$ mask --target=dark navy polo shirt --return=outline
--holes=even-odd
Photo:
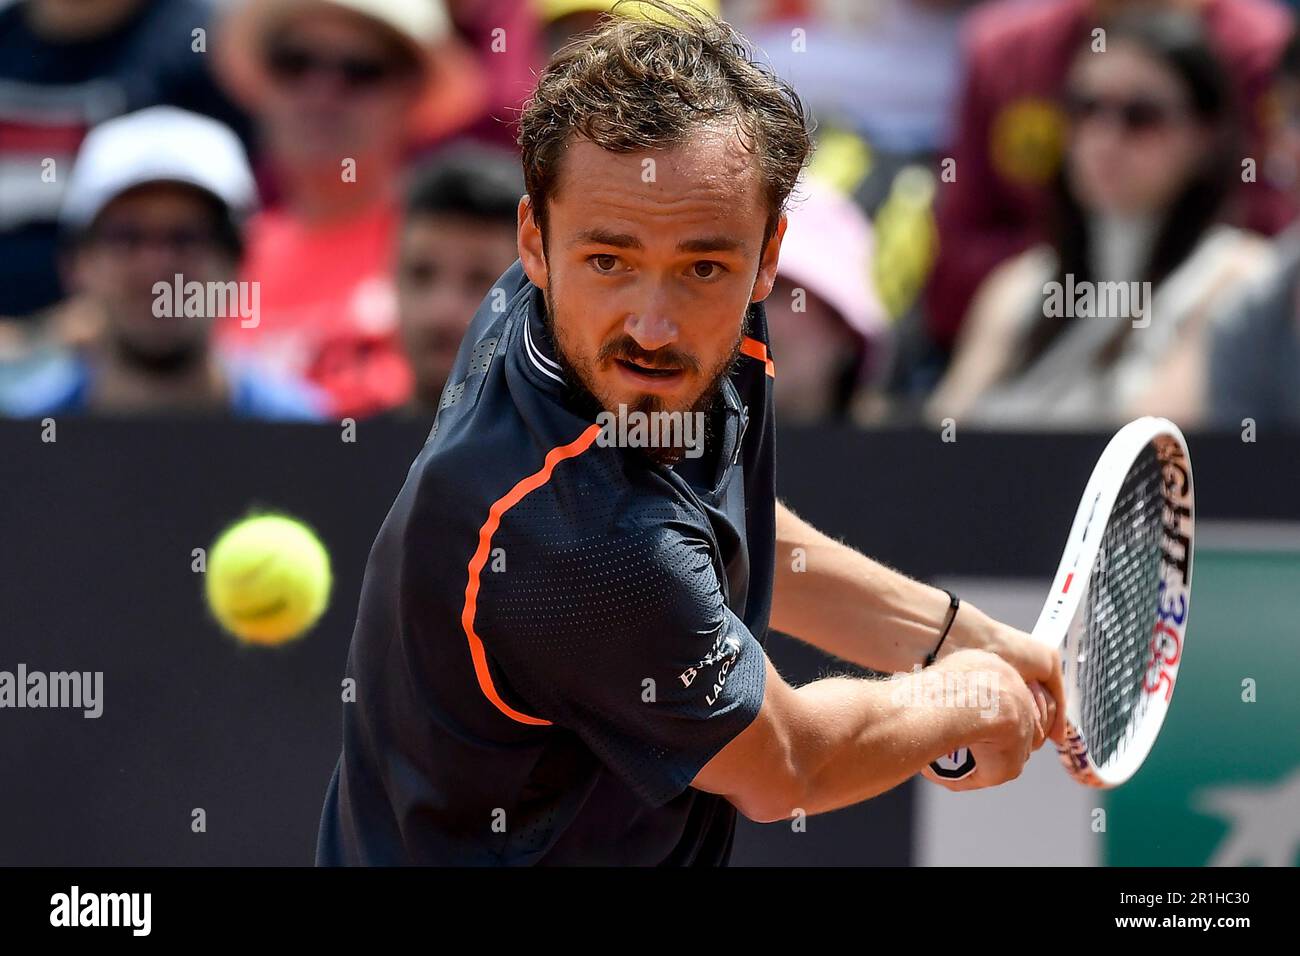
[[[431,435],[413,465],[369,555],[347,667],[356,700],[344,703],[342,753],[328,788],[317,847],[318,864],[561,864],[720,865],[729,859],[737,812],[726,799],[688,786],[701,768],[753,721],[762,704],[775,546],[772,398],[765,311],[752,305],[742,356],[713,404],[704,455],[667,468],[637,450],[606,445],[593,412],[565,386],[545,327],[543,298],[516,260],[483,301],[463,342]]]

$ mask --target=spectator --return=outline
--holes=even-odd
[[[414,374],[414,393],[404,412],[432,417],[435,413],[469,321],[499,276],[517,259],[516,229],[518,204],[525,190],[518,158],[514,153],[479,147],[465,147],[436,157],[415,176],[408,194],[399,243],[397,274],[398,310],[403,345]]]
[[[392,272],[401,174],[408,149],[463,114],[465,104],[445,91],[464,87],[463,67],[474,71],[473,59],[455,58],[445,10],[436,0],[252,0],[235,6],[218,37],[221,75],[255,115],[264,151],[281,192],[281,203],[252,220],[243,278],[261,283],[263,322],[252,330],[227,320],[218,331],[223,346],[236,352],[254,352],[281,370],[307,378],[329,392],[337,416],[361,416],[399,405],[410,397],[412,378],[398,339]]]
[[[1073,53],[1111,13],[1144,8],[1185,8],[1199,15],[1228,70],[1247,130],[1248,155],[1258,156],[1259,103],[1289,32],[1290,13],[1270,0],[1048,0],[1037,4],[1004,0],[976,10],[969,22],[966,71],[955,145],[955,180],[942,184],[938,212],[940,251],[927,295],[930,333],[942,351],[951,348],[975,290],[996,264],[1040,241],[1049,185],[1058,170],[1064,119],[1056,103]],[[1240,184],[1235,197],[1240,207],[1233,219],[1270,235],[1288,223],[1293,211],[1282,193],[1263,181]]]
[[[735,22],[778,74],[793,84],[820,126],[831,124],[851,131],[869,142],[873,153],[900,156],[932,155],[947,143],[958,78],[959,27],[973,0],[872,0],[868,3],[846,3],[841,0],[748,0],[734,4]]]
[[[210,344],[214,315],[208,304],[219,294],[227,306],[254,306],[238,315],[256,322],[256,295],[239,290],[230,298],[241,245],[237,219],[254,199],[253,179],[237,136],[216,121],[170,107],[155,107],[102,123],[88,135],[73,169],[60,219],[71,245],[69,270],[75,290],[92,301],[105,317],[104,331],[84,354],[56,349],[28,367],[28,374],[8,382],[0,396],[0,410],[21,417],[67,413],[226,412],[239,416],[282,419],[311,418],[320,410],[323,401],[301,386],[271,378],[251,366],[220,360]]]
[[[725,7],[744,23],[744,31],[777,73],[794,85],[817,122],[818,147],[811,170],[853,197],[873,221],[873,285],[892,322],[890,368],[878,370],[878,391],[890,390],[895,407],[910,397],[915,404],[934,387],[934,375],[927,381],[914,371],[932,352],[922,310],[922,296],[937,250],[932,202],[935,192],[933,174],[940,150],[948,145],[959,76],[959,34],[973,0],[874,0],[864,4],[837,0],[740,0]],[[872,409],[867,418],[876,417],[883,409]]]
[[[488,144],[514,149],[518,133],[518,118],[544,61],[538,18],[534,0],[448,0],[449,11],[459,36],[478,54],[486,86],[486,113],[480,121],[466,131],[465,136]]]
[[[219,93],[209,73],[206,55],[196,51],[193,31],[208,26],[209,5],[199,0],[21,0],[11,5],[0,3],[0,317],[27,318],[58,301],[62,294],[56,262],[57,218],[72,160],[89,127],[115,116],[157,104],[168,104],[211,115],[237,127],[242,122],[231,104]]]
[[[1237,154],[1230,133],[1233,111],[1226,79],[1196,19],[1184,13],[1162,13],[1117,20],[1108,27],[1108,52],[1099,56],[1085,47],[1072,59],[1067,98],[1071,120],[1065,166],[1058,180],[1060,225],[1053,245],[1032,248],[997,269],[979,292],[951,369],[929,405],[930,416],[1009,424],[1095,424],[1153,412],[1191,423],[1201,413],[1208,317],[1267,260],[1264,240],[1215,222],[1216,212],[1235,180]]]
[[[787,423],[845,419],[860,386],[879,363],[879,350],[885,329],[884,313],[870,281],[871,227],[866,217],[853,201],[817,179],[807,178],[790,206],[775,285],[764,303],[768,321],[771,352],[779,370],[774,386],[778,420]]]
[[[1248,418],[1258,427],[1282,427],[1300,431],[1300,226],[1294,226],[1277,239],[1278,266],[1225,313],[1212,332],[1209,418],[1214,425],[1234,429],[1246,427]],[[1283,117],[1274,149],[1293,174],[1292,189],[1300,193],[1300,96],[1300,33],[1290,41],[1281,63],[1276,92]]]

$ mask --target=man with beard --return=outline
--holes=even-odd
[[[309,419],[319,417],[325,400],[306,385],[269,375],[249,363],[222,360],[211,344],[214,321],[238,307],[241,321],[260,322],[257,291],[234,283],[242,246],[238,223],[254,200],[253,180],[238,138],[215,120],[169,107],[155,107],[109,121],[90,132],[75,164],[60,218],[68,246],[66,269],[71,285],[104,315],[104,327],[85,354],[55,353],[31,364],[33,370],[8,382],[0,399],[0,411],[19,417],[64,413],[129,414],[145,412],[222,413],[267,419]]]
[[[521,119],[525,186],[518,212],[519,260],[497,281],[472,320],[431,433],[370,550],[347,668],[342,753],[327,791],[316,854],[319,864],[725,864],[730,856],[737,811],[762,822],[824,812],[870,798],[905,781],[960,745],[972,747],[979,766],[953,789],[994,785],[1017,776],[1032,749],[1063,730],[1053,702],[1061,697],[1058,655],[944,592],[895,573],[820,534],[776,502],[773,470],[772,359],[761,300],[771,292],[785,228],[784,205],[811,150],[806,117],[794,91],[755,64],[740,38],[722,22],[655,2],[651,17],[614,19],[551,61]],[[1001,690],[996,709],[945,707],[912,686],[934,672],[881,681],[836,677],[793,688],[776,672],[763,651],[769,625],[876,671],[903,672],[928,661],[946,680],[993,679]],[[595,417],[621,408],[674,414],[703,409],[712,423],[702,457],[686,457],[679,448],[608,447]]]

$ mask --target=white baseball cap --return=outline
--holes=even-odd
[[[60,213],[61,226],[75,230],[85,229],[113,199],[132,188],[152,182],[176,182],[191,185],[214,195],[238,218],[254,208],[257,188],[242,144],[234,132],[217,120],[173,107],[157,106],[111,119],[91,129],[83,142],[75,161]]]

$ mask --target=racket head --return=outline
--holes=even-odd
[[[1194,533],[1194,495],[1190,458],[1184,437],[1176,425],[1165,419],[1148,417],[1129,423],[1114,436],[1097,463],[1082,498],[1052,588],[1033,633],[1036,638],[1061,649],[1065,691],[1067,743],[1058,749],[1063,764],[1077,781],[1094,787],[1115,787],[1131,778],[1149,754],[1169,709],[1184,649],[1189,607]]]

